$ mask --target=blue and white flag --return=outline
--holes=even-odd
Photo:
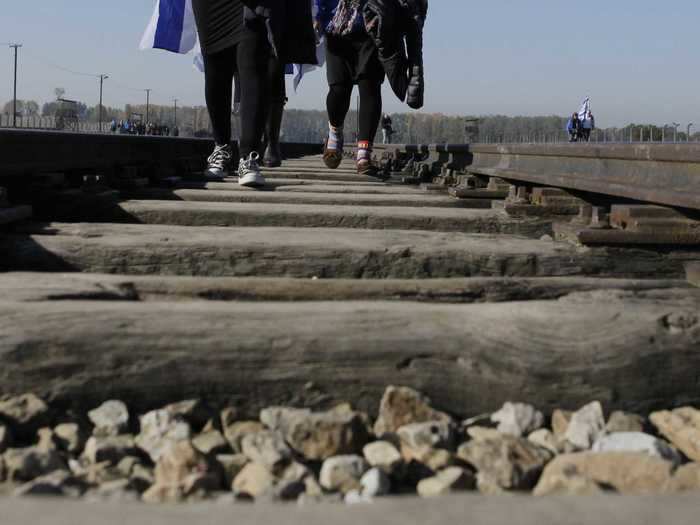
[[[140,49],[162,49],[177,53],[186,54],[193,50],[198,42],[195,20],[191,0],[157,0],[154,12],[140,44]]]
[[[590,97],[587,97],[583,102],[578,114],[579,115],[579,119],[582,121],[586,120],[591,109]]]
[[[157,0],[153,15],[141,40],[140,49],[161,49],[182,54],[186,54],[196,48],[197,50],[194,60],[195,67],[200,71],[204,71],[203,60],[199,46],[195,19],[192,7],[192,0]],[[294,75],[294,87],[296,91],[304,75],[318,67],[313,65],[301,64],[289,64],[287,68],[287,74]],[[320,41],[317,47],[317,57],[321,67],[325,61],[325,46]],[[317,8],[311,0],[314,13]]]

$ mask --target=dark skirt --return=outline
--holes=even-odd
[[[244,23],[244,6],[241,0],[193,0],[192,5],[201,47],[202,53],[208,55],[222,51],[236,45],[246,38],[254,38],[257,33]],[[261,24],[257,31],[265,28]]]
[[[329,85],[344,84],[342,85],[355,84],[364,79],[374,80],[381,83],[384,79],[385,73],[378,56],[378,51],[374,42],[367,33],[356,33],[346,36],[340,36],[328,35],[326,39],[326,49],[327,77]]]

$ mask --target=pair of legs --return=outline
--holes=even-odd
[[[360,104],[358,119],[359,133],[358,137],[357,160],[358,173],[372,176],[376,174],[371,162],[371,153],[374,139],[378,129],[382,113],[381,87],[384,79],[384,71],[379,59],[375,44],[366,33],[358,33],[345,36],[328,35],[326,40],[327,60],[327,76],[329,87],[327,99],[327,109],[329,120],[329,136],[323,158],[329,168],[336,168],[342,160],[342,153],[344,140],[343,129],[346,117],[351,105],[353,88],[356,84],[359,88]]]
[[[366,142],[373,143],[379,124],[382,111],[381,80],[362,78],[358,82],[360,100],[359,121],[359,131],[358,142]],[[342,128],[350,108],[353,89],[353,83],[335,84],[330,86],[327,98],[327,108],[330,125],[337,128]]]
[[[213,54],[204,55],[205,75],[205,97],[217,146],[228,146],[231,141],[231,115],[234,73],[238,71],[241,95],[240,115],[241,121],[241,133],[239,151],[242,159],[248,158],[252,152],[259,153],[265,123],[265,119],[269,96],[268,77],[268,68],[271,50],[263,34],[247,38],[235,45]]]

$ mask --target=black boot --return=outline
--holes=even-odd
[[[270,107],[266,124],[265,137],[266,150],[263,159],[263,166],[270,168],[279,167],[282,163],[282,155],[280,145],[280,134],[285,102],[282,99],[277,101],[272,101]]]

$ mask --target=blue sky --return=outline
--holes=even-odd
[[[581,99],[590,94],[599,125],[619,125],[630,121],[700,123],[700,75],[697,25],[700,18],[700,1],[678,0],[672,3],[644,0],[591,0],[579,3],[563,0],[432,0],[426,36],[427,102],[423,111],[456,114],[505,114],[512,115],[567,114],[577,108]],[[99,80],[62,71],[47,65],[51,63],[80,72],[111,75],[105,84],[105,104],[118,106],[145,98],[138,88],[153,88],[152,102],[169,104],[174,96],[183,104],[203,104],[203,76],[191,68],[191,58],[156,51],[140,52],[137,45],[153,8],[154,0],[23,0],[4,3],[0,23],[0,42],[21,41],[19,97],[45,101],[51,99],[54,87],[66,87],[67,96],[96,104]],[[325,97],[325,74],[317,72],[303,82],[300,93],[291,97],[290,107],[323,109]],[[0,103],[12,98],[12,59],[9,48],[0,48]],[[385,106],[389,111],[408,111],[386,91]]]

